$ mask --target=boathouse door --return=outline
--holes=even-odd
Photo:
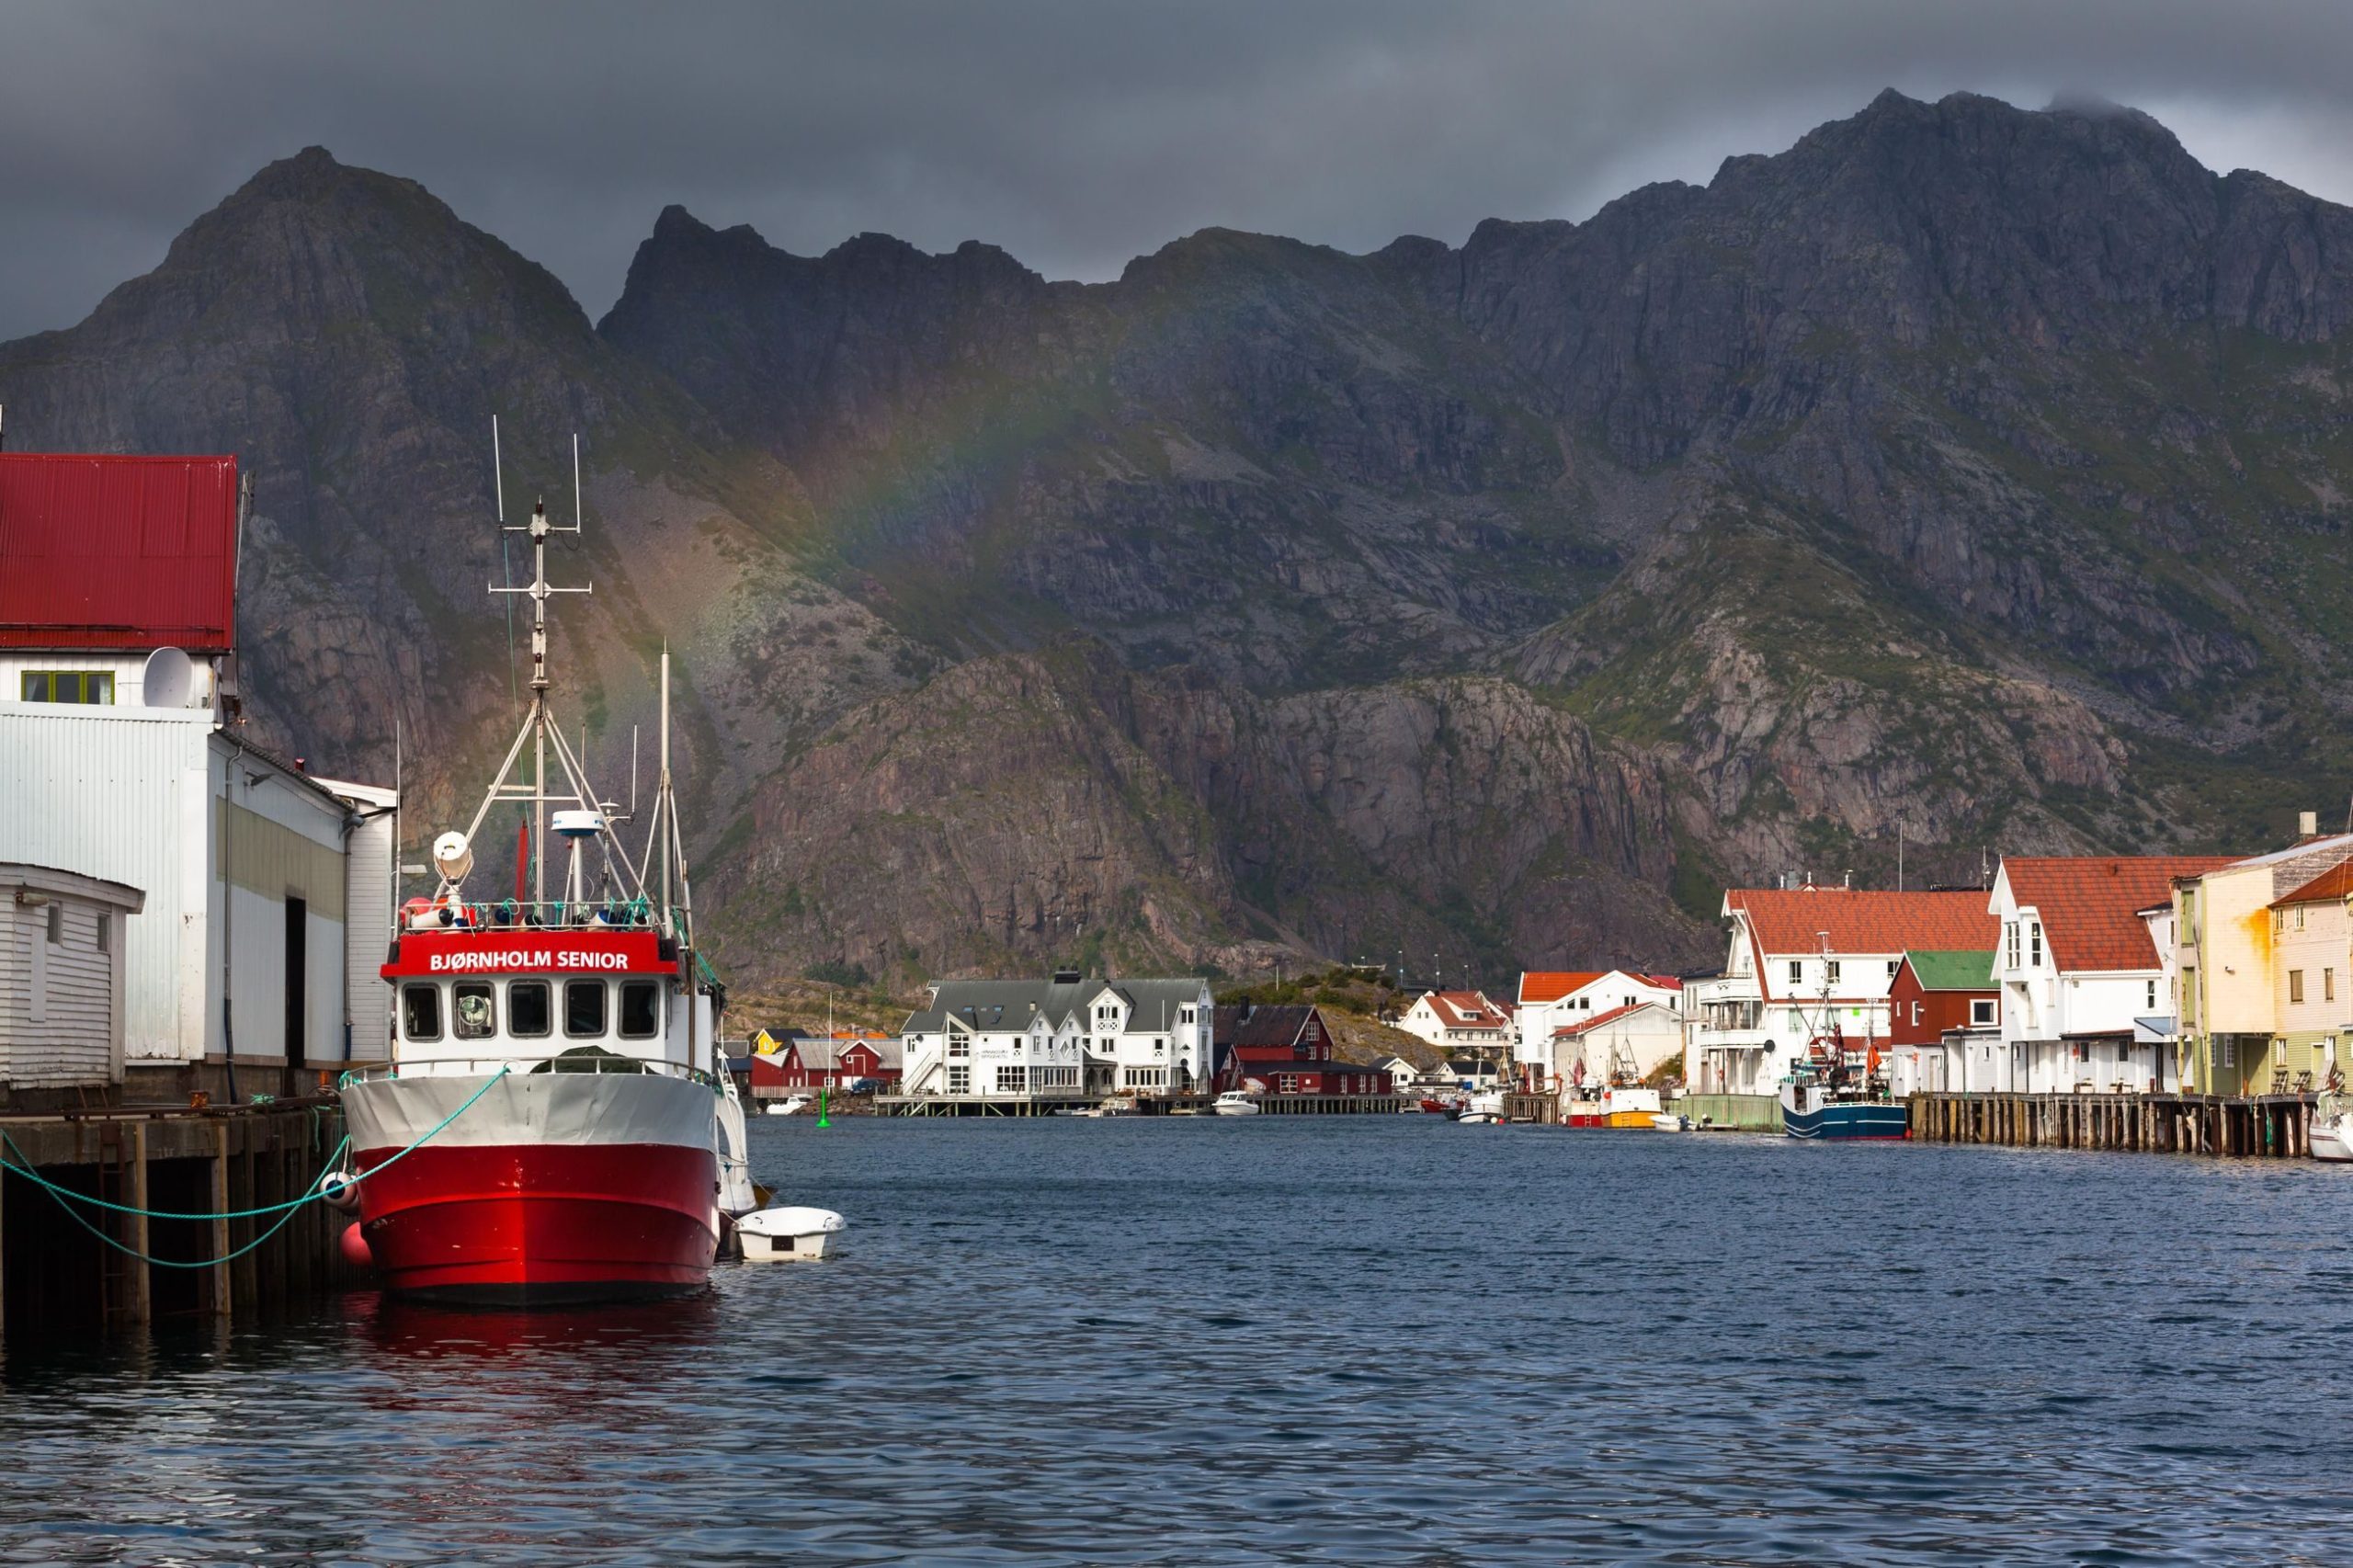
[[[299,1081],[307,1047],[307,903],[305,899],[290,896],[285,901],[284,976],[285,1011],[282,1037],[285,1061],[282,1072],[281,1096],[290,1098],[299,1095]]]

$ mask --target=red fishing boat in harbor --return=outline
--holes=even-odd
[[[532,599],[530,708],[499,772],[465,830],[443,833],[433,845],[437,891],[404,907],[381,978],[395,989],[390,1064],[349,1074],[343,1089],[365,1250],[386,1289],[408,1296],[471,1304],[529,1305],[658,1297],[704,1286],[730,1218],[754,1204],[743,1158],[743,1119],[718,1040],[723,992],[699,956],[668,759],[668,653],[662,654],[659,784],[634,857],[619,836],[629,812],[599,796],[550,711],[546,608],[553,589],[546,580],[547,537],[580,529],[576,505],[574,524],[556,528],[537,506],[527,526],[535,576],[519,593]],[[521,814],[515,896],[491,902],[470,889],[476,835],[508,807]]]

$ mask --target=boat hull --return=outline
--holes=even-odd
[[[1909,1137],[1908,1108],[1904,1103],[1870,1101],[1827,1101],[1814,1096],[1797,1096],[1786,1089],[1781,1097],[1782,1124],[1786,1135],[1806,1141],[1898,1141]]]
[[[449,1125],[399,1159],[392,1158],[483,1085],[481,1078],[396,1077],[353,1085],[345,1094],[359,1172],[376,1172],[359,1184],[361,1233],[384,1288],[408,1298],[471,1305],[538,1306],[652,1299],[691,1292],[706,1286],[720,1236],[714,1096],[705,1085],[655,1074],[515,1074],[494,1085]]]
[[[2309,1151],[2313,1159],[2329,1163],[2353,1162],[2353,1122],[2344,1118],[2313,1120],[2309,1134]]]

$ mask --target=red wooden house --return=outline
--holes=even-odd
[[[1214,1086],[1221,1091],[1240,1086],[1243,1077],[1266,1077],[1258,1069],[1276,1063],[1309,1062],[1324,1064],[1333,1038],[1318,1009],[1312,1006],[1231,1004],[1216,1006],[1213,1016]]]
[[[1893,1047],[1940,1045],[1946,1031],[1997,1028],[1999,991],[1992,977],[1993,951],[1907,950],[1890,988],[1889,1041]]]
[[[1321,1060],[1287,1060],[1245,1065],[1245,1075],[1266,1085],[1266,1092],[1271,1095],[1357,1096],[1393,1094],[1395,1082],[1383,1067]]]
[[[824,1087],[836,1089],[861,1081],[877,1083],[888,1093],[899,1081],[903,1061],[896,1037],[853,1031],[838,1031],[829,1040],[794,1030],[770,1032],[783,1043],[782,1051],[753,1057],[751,1077],[755,1097],[777,1097],[784,1094]]]

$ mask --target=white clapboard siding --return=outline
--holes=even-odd
[[[63,899],[63,941],[50,944],[46,906],[11,906],[10,960],[6,975],[6,1006],[0,1010],[0,1046],[5,1046],[4,1080],[9,1087],[32,1088],[108,1084],[112,1079],[115,986],[111,956],[97,948],[98,911],[87,903]]]

